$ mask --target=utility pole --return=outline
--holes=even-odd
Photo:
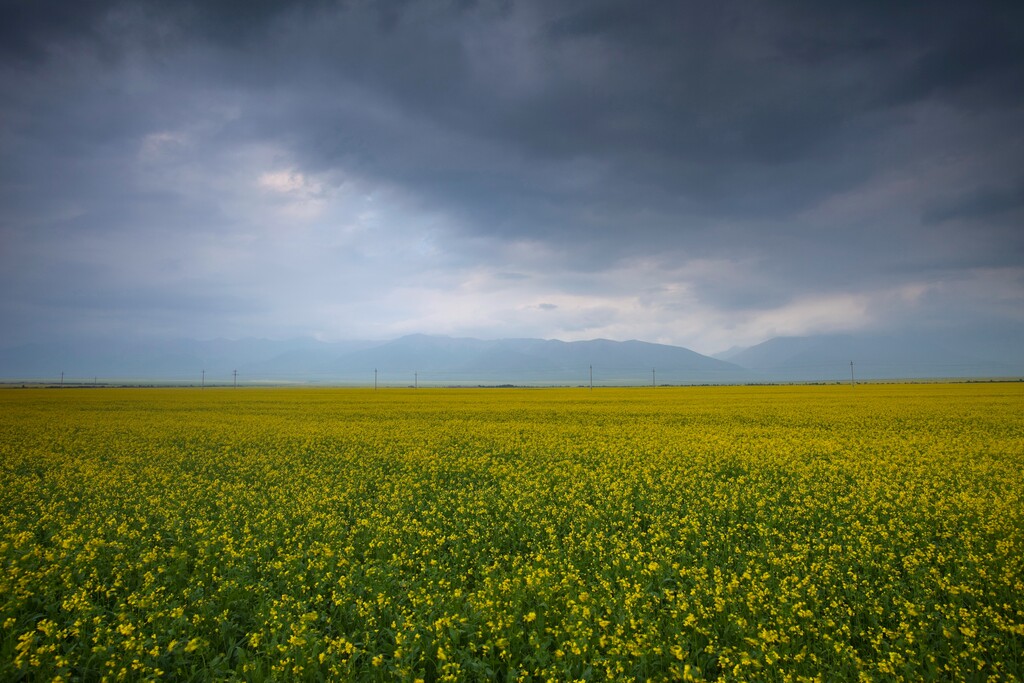
[[[233,387],[237,389],[237,369],[233,371]]]
[[[378,371],[375,367],[374,372],[374,390],[376,391],[378,387]]]
[[[590,375],[590,391],[594,390],[593,389],[593,368],[592,363],[589,367]]]
[[[656,369],[652,368],[652,388],[656,388],[656,379],[655,370]]]
[[[854,372],[854,363],[851,359],[850,363],[851,377],[851,387],[855,387]]]
[[[205,369],[202,370],[201,381],[201,389],[205,389]]]
[[[414,388],[418,390],[418,372],[414,372]]]
[[[64,382],[64,371],[61,372],[61,377],[60,384],[61,388],[63,388]]]

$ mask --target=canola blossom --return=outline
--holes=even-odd
[[[0,680],[356,680],[361,681],[588,680],[1022,680],[1024,670],[1024,383],[995,384],[586,389],[8,389],[0,394]]]

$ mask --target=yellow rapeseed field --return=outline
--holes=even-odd
[[[180,680],[883,680],[1022,680],[1024,674],[1024,383],[1000,384],[587,389],[6,389],[0,393],[0,680],[136,680],[165,676]]]

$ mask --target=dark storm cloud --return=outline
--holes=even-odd
[[[844,9],[837,20],[832,9],[816,5],[730,5],[726,9],[649,3],[627,8],[620,4],[540,5],[517,15],[514,10],[438,13],[392,22],[383,34],[355,10],[328,14],[326,36],[306,48],[317,56],[309,84],[279,121],[265,121],[271,130],[297,123],[290,135],[297,151],[316,167],[352,163],[363,172],[397,180],[464,215],[468,226],[491,233],[617,242],[624,223],[633,222],[627,231],[669,247],[690,239],[697,248],[708,243],[699,225],[720,218],[779,220],[868,180],[885,162],[917,102],[981,108],[1020,91],[1006,87],[1021,74],[1018,10],[994,6],[989,14],[972,17],[973,37],[961,36],[964,11],[959,5],[929,5],[927,13],[901,11],[890,27],[886,9]],[[466,51],[466,34],[493,32],[496,26],[523,33],[516,41],[488,48],[511,53],[491,63]],[[404,115],[388,122],[352,109],[344,98],[331,97],[333,85],[357,88]],[[286,38],[279,57],[293,47]]]
[[[495,245],[538,244],[572,273],[594,273],[636,260],[669,270],[695,260],[738,264],[727,279],[700,268],[689,290],[706,305],[737,311],[781,306],[801,296],[875,286],[896,287],[962,269],[1020,267],[1024,238],[1014,227],[1024,201],[1024,6],[1016,2],[817,3],[813,2],[361,2],[87,2],[4,2],[0,7],[0,123],[0,235],[23,254],[44,253],[50,239],[91,234],[115,252],[135,232],[228,234],[245,229],[244,220],[223,205],[254,159],[237,151],[256,146],[272,148],[258,163],[293,167],[320,183],[308,198],[331,197],[353,179],[400,190],[407,211],[446,217],[442,248],[452,263],[488,265],[499,282],[530,283],[523,264],[502,261]],[[21,258],[3,278],[24,283],[18,269],[37,261]],[[567,306],[541,298],[532,308],[561,313]],[[580,295],[571,274],[557,283]],[[227,179],[223,189],[192,177]],[[250,182],[273,168],[252,168]]]
[[[108,0],[85,0],[81,2],[69,3],[58,0],[40,0],[36,3],[19,0],[5,0],[0,6],[0,12],[3,20],[0,24],[0,54],[5,60],[26,61],[37,61],[45,58],[48,45],[59,42],[91,36],[94,24],[112,6]]]
[[[696,6],[688,3],[540,3],[524,14],[505,6],[425,8],[423,3],[403,2],[350,7],[328,3],[211,3],[153,6],[147,19],[181,41],[202,41],[215,51],[212,74],[250,87],[278,89],[288,103],[277,113],[248,112],[253,134],[285,136],[314,164],[356,163],[362,171],[402,180],[432,198],[486,214],[489,207],[530,206],[520,220],[504,222],[509,230],[528,230],[534,222],[587,230],[560,213],[533,215],[533,207],[599,198],[629,211],[652,205],[672,217],[689,205],[693,215],[790,213],[864,179],[877,167],[876,146],[892,128],[892,108],[928,98],[950,96],[971,85],[975,97],[1007,97],[1009,78],[1020,75],[1020,33],[1012,20],[1021,12],[1001,7],[972,14],[973,34],[961,35],[964,12],[958,4],[934,5],[914,16],[928,27],[916,28],[905,9],[889,20],[885,8],[839,10],[814,4]],[[607,165],[603,182],[553,192],[542,170],[583,158]],[[467,34],[487,43],[496,27],[525,32],[518,44],[485,46],[484,52],[518,47],[525,52],[488,65],[466,49]],[[373,97],[405,113],[408,120],[385,121],[351,107],[350,97]],[[524,92],[518,92],[508,76],[530,58],[539,61]],[[509,170],[504,155],[521,163]],[[105,18],[94,8],[95,25]]]
[[[1019,215],[1024,209],[1024,183],[1016,187],[1007,189],[986,187],[955,198],[951,201],[948,199],[925,211],[921,219],[927,224],[936,224],[959,219],[994,218],[1015,212]]]

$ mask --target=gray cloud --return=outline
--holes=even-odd
[[[1024,10],[1016,3],[823,4],[818,3],[426,2],[146,2],[20,3],[4,5],[0,33],[0,233],[6,310],[43,330],[39,311],[108,307],[110,316],[136,320],[140,309],[114,292],[125,287],[166,313],[160,329],[174,327],[176,301],[223,316],[218,335],[352,331],[322,317],[366,315],[365,337],[418,324],[458,333],[463,309],[496,307],[531,333],[551,336],[624,329],[689,344],[699,333],[623,316],[630,306],[685,313],[759,341],[774,310],[791,318],[822,297],[905,302],[872,318],[932,321],[941,301],[897,292],[936,291],[980,277],[1005,296],[1021,298],[1020,279],[977,275],[1024,269],[1024,241],[1019,226],[1024,160]],[[983,293],[975,286],[959,293],[966,307]]]
[[[957,197],[952,200],[947,199],[924,211],[921,219],[927,224],[937,224],[959,219],[981,219],[997,217],[1012,213],[1020,214],[1024,206],[1024,183],[1020,186],[1013,188],[1002,188],[984,187]],[[1021,222],[1017,221],[1014,225],[1019,226]]]

